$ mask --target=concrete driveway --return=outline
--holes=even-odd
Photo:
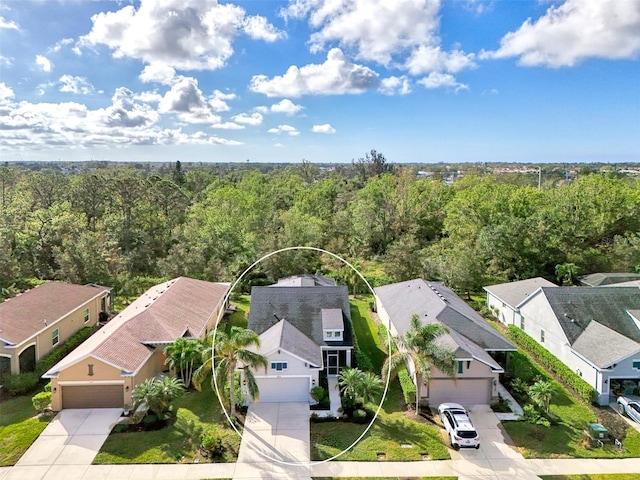
[[[310,430],[309,423],[310,413],[308,403],[258,403],[250,404],[245,423],[238,459],[234,474],[234,480],[239,480],[247,478],[269,478],[285,476],[291,478],[310,479],[308,464],[310,460]]]
[[[61,465],[90,465],[109,434],[112,428],[120,417],[123,409],[67,409],[61,411],[45,429],[31,446],[19,460],[14,468],[18,470],[22,467],[50,466]]]

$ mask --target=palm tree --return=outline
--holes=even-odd
[[[364,372],[361,382],[359,390],[359,395],[363,403],[366,404],[373,400],[376,396],[382,392],[383,388],[383,384],[381,378],[377,375],[371,372]]]
[[[361,402],[363,405],[369,402],[378,394],[382,391],[382,381],[379,376],[369,372],[364,372],[356,368],[345,368],[340,371],[338,382],[341,393],[351,399],[353,403]]]
[[[436,323],[421,325],[417,314],[413,314],[412,318],[411,327],[404,335],[393,337],[398,349],[388,357],[383,366],[383,374],[395,376],[401,368],[405,367],[409,361],[412,361],[415,369],[416,401],[416,413],[419,413],[419,404],[421,396],[421,389],[423,382],[428,382],[431,378],[433,366],[451,377],[455,377],[455,355],[452,350],[437,343],[437,339],[449,331],[444,325]]]
[[[556,275],[558,282],[562,285],[574,285],[577,278],[579,272],[579,268],[573,263],[565,263],[556,265],[555,270]]]
[[[549,414],[550,401],[555,389],[551,382],[546,380],[540,380],[530,386],[528,391],[530,396],[531,400],[543,410],[545,414]]]
[[[164,377],[161,379],[147,379],[142,383],[135,386],[132,392],[132,397],[134,401],[134,405],[133,410],[143,403],[147,405],[148,409],[156,414],[158,418],[165,419],[172,410],[171,402],[184,394],[185,387],[182,381],[173,377]]]
[[[177,338],[175,342],[165,347],[164,352],[166,356],[165,363],[170,369],[179,371],[180,377],[187,388],[191,385],[191,381],[195,365],[199,365],[201,361],[204,346],[201,340],[196,338],[183,338]]]
[[[203,364],[193,373],[193,382],[198,391],[214,365],[215,383],[220,386],[229,385],[228,399],[231,417],[235,416],[236,410],[235,399],[236,395],[235,382],[235,374],[238,363],[243,364],[244,377],[246,381],[249,394],[254,401],[260,394],[252,370],[261,367],[267,368],[267,359],[263,355],[246,349],[252,346],[259,347],[260,343],[258,335],[253,331],[233,325],[227,333],[220,329],[216,330],[215,338],[212,345],[203,350],[202,355]],[[226,389],[220,387],[219,391],[223,395],[227,395]],[[214,380],[212,376],[212,385],[214,385]]]

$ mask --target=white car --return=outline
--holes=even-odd
[[[450,441],[451,446],[456,449],[463,448],[474,448],[478,449],[480,447],[479,436],[470,419],[467,412],[461,405],[454,403],[443,403],[438,407],[438,411]]]
[[[622,396],[617,398],[618,409],[621,414],[625,414],[633,420],[640,423],[640,402]]]

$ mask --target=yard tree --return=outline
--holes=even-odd
[[[177,339],[171,344],[164,348],[164,352],[166,356],[165,364],[171,369],[179,372],[180,377],[188,389],[191,384],[194,370],[200,366],[202,362],[202,352],[204,348],[203,342],[197,338],[188,338],[182,337]]]
[[[133,408],[134,412],[142,403],[146,404],[151,411],[156,414],[159,419],[164,420],[168,418],[172,412],[172,402],[184,394],[185,387],[181,380],[173,377],[163,377],[159,379],[150,378],[135,386],[132,392],[132,396],[134,403]]]
[[[266,370],[267,366],[267,359],[262,355],[248,349],[247,347],[260,347],[259,335],[249,329],[233,326],[226,332],[221,329],[215,329],[215,336],[212,340],[212,345],[203,350],[202,356],[203,364],[194,372],[193,379],[194,386],[199,389],[213,368],[212,389],[217,383],[219,392],[224,398],[228,393],[230,416],[234,417],[236,412],[235,397],[236,391],[235,386],[236,370],[239,364],[242,365],[249,394],[254,399],[258,398],[259,392],[252,370],[262,367]],[[228,386],[228,390],[223,387]]]
[[[553,394],[555,392],[555,388],[551,382],[547,380],[539,380],[529,387],[528,392],[531,399],[545,414],[549,413],[550,402]]]
[[[418,315],[414,314],[411,321],[411,327],[404,335],[392,337],[397,347],[396,351],[387,358],[383,366],[383,376],[389,375],[395,376],[400,369],[412,364],[414,371],[414,380],[416,387],[416,413],[419,413],[422,384],[430,381],[434,367],[453,378],[455,374],[455,356],[454,351],[437,343],[438,338],[447,333],[448,329],[444,325],[437,323],[421,324]]]
[[[556,277],[559,283],[567,286],[574,285],[577,280],[579,269],[574,263],[564,263],[556,265],[555,269]]]

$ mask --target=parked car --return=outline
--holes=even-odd
[[[463,448],[474,448],[478,449],[480,447],[479,436],[472,423],[466,410],[461,405],[454,403],[443,403],[438,407],[438,411],[450,441],[451,446],[456,449]]]
[[[625,414],[633,420],[640,423],[640,402],[628,398],[623,396],[619,396],[617,400],[619,413]]]

